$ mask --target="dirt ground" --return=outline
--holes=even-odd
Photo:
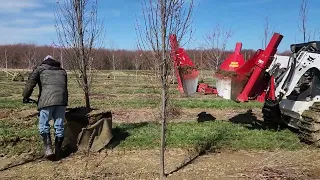
[[[213,109],[207,108],[209,109],[201,108],[196,108],[192,109],[182,109],[178,110],[179,112],[170,120],[174,122],[185,121],[194,121],[198,120],[200,112],[201,113],[205,113],[209,118],[209,115],[212,119],[223,120],[229,120],[232,118],[241,114],[245,115],[246,114],[248,110],[246,109],[237,109],[229,110]],[[155,121],[159,116],[158,114],[159,110],[157,109],[146,108],[144,109],[118,109],[114,111],[113,112],[113,122],[120,123],[127,123],[144,122],[148,122]],[[262,119],[261,109],[256,108],[258,109],[252,109],[252,114],[256,117],[251,118]]]
[[[320,179],[320,156],[319,152],[304,150],[299,151],[251,152],[242,151],[232,152],[217,152],[195,157],[191,153],[184,150],[176,149],[167,150],[166,157],[166,167],[167,178],[172,180],[179,179],[218,179],[222,180],[235,179],[302,179],[306,180],[311,179]],[[58,162],[53,162],[44,160],[40,160],[32,162],[0,172],[0,179],[92,179],[159,179],[158,171],[159,165],[159,151],[155,150],[141,150],[137,151],[107,151],[87,156],[78,152]]]
[[[169,149],[166,153],[166,168],[167,178],[175,180],[178,179],[217,179],[221,180],[236,179],[278,179],[297,180],[320,179],[320,155],[319,151],[306,149],[297,151],[276,151],[272,152],[256,151],[249,152],[243,151],[232,152],[230,151],[214,152],[199,156],[185,150],[177,149]],[[159,179],[159,151],[155,150],[123,151],[125,150],[107,150],[100,153],[95,153],[88,156],[78,152],[67,157],[59,162],[52,162],[44,159],[40,159],[21,165],[0,171],[0,179],[89,179]],[[225,112],[217,109],[181,109],[173,121],[193,121],[198,119],[201,112],[205,112],[209,117],[219,120],[228,120],[241,114],[247,117],[243,119],[252,120],[249,118],[261,119],[261,109],[253,109],[251,114],[248,115],[247,110],[236,109]],[[145,109],[117,109],[113,115],[114,122],[142,122],[155,120],[157,109]],[[0,166],[12,161],[4,157],[0,157]],[[26,109],[27,115],[34,116],[36,111]],[[13,112],[6,112],[2,109],[1,114],[8,116]],[[18,115],[14,120],[21,122],[21,118],[27,118]],[[29,154],[26,154],[16,158],[18,159]]]
[[[244,114],[249,110],[245,109],[230,109],[226,110],[205,108],[195,108],[191,109],[179,109],[177,114],[170,120],[175,122],[184,121],[196,121],[199,117],[199,113],[205,113],[214,119],[221,120],[228,120],[240,114]],[[113,122],[118,123],[129,123],[144,122],[148,122],[155,121],[159,116],[158,112],[160,111],[157,109],[148,108],[140,109],[133,109],[128,108],[124,109],[118,109],[112,110]],[[0,119],[10,117],[11,120],[20,122],[23,120],[27,120],[31,117],[37,116],[37,109],[29,109],[16,111],[7,109],[0,109]],[[258,120],[262,118],[261,109],[255,108],[257,109],[252,109],[252,113]]]

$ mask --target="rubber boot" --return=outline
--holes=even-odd
[[[45,157],[48,157],[53,155],[52,147],[51,147],[52,145],[51,138],[49,133],[44,133],[46,134],[41,134],[43,140],[44,146],[44,153]]]
[[[64,137],[56,137],[55,140],[55,160],[59,161],[61,158],[61,149],[62,143],[64,139]]]

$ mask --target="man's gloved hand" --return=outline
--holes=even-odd
[[[29,101],[29,99],[27,98],[23,98],[23,103],[28,103]]]

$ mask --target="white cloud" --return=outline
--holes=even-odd
[[[42,25],[37,27],[23,28],[4,27],[0,28],[0,34],[2,34],[0,37],[0,44],[16,43],[35,42],[40,42],[38,41],[42,39],[45,40],[50,40],[53,35],[55,35],[55,29],[53,25]],[[45,44],[49,44],[52,42],[48,42]]]
[[[56,36],[55,32],[56,33],[54,25],[54,15],[53,10],[51,5],[55,3],[56,0],[0,0],[0,15],[0,44],[9,43],[23,43],[32,41],[33,42],[43,44],[50,44],[52,40],[51,39]]]
[[[19,27],[24,26],[29,26],[33,25],[38,21],[34,19],[14,19],[14,20],[6,22],[7,23],[1,22],[0,23],[2,27],[7,27],[16,26],[14,27],[21,26]]]
[[[30,9],[39,8],[43,7],[44,4],[39,0],[0,0],[0,5],[1,3],[0,9],[0,13],[14,13],[21,12],[26,9]]]

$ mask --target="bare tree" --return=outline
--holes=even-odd
[[[143,0],[142,3],[143,22],[144,28],[139,23],[137,24],[138,48],[152,50],[152,59],[159,63],[159,68],[161,76],[162,91],[161,100],[162,104],[161,111],[161,142],[160,165],[160,177],[161,179],[165,177],[164,162],[164,153],[166,145],[166,124],[168,116],[168,103],[169,99],[168,90],[170,84],[168,81],[170,61],[169,60],[169,34],[176,34],[178,42],[182,41],[187,33],[192,33],[191,24],[191,16],[194,4],[194,0]]]
[[[6,73],[6,77],[8,77],[9,76],[8,71],[8,60],[7,49],[6,47],[4,53],[5,63]]]
[[[267,16],[265,19],[264,28],[263,37],[262,44],[262,48],[264,49],[266,48],[270,37],[273,30],[273,28],[272,30],[269,23],[269,19]]]
[[[307,28],[306,26],[308,18],[307,16],[308,14],[308,0],[302,0],[302,2],[300,6],[300,13],[299,13],[301,24],[299,26],[300,30],[303,35],[303,41],[306,42],[307,36]]]
[[[200,69],[200,77],[204,78],[203,77],[203,48],[200,47],[200,51],[199,49],[200,55],[200,61],[199,65]]]
[[[118,59],[115,55],[116,49],[118,49],[115,44],[115,43],[111,41],[110,43],[111,57],[111,62],[114,74],[113,72],[113,76],[114,80],[116,79],[115,75],[116,67],[117,69],[119,65],[119,61]]]
[[[136,51],[135,52],[134,58],[133,60],[133,64],[135,68],[136,74],[136,81],[138,81],[138,71],[142,63],[141,56],[142,58],[142,52],[138,50]]]
[[[231,30],[232,29],[226,29],[218,24],[212,29],[214,30],[206,34],[205,43],[206,43],[205,47],[209,50],[205,52],[208,58],[210,58],[211,62],[213,61],[215,70],[219,69],[218,68],[218,67],[223,60],[221,59],[225,51],[228,40],[232,37],[233,33]],[[208,63],[208,66],[211,66],[211,64],[209,65]]]
[[[61,0],[62,3],[58,2],[55,11],[56,21],[57,23],[56,28],[60,45],[63,48],[64,52],[69,59],[68,59],[71,68],[77,76],[76,80],[82,88],[84,92],[86,108],[89,112],[91,109],[89,96],[90,94],[90,87],[92,80],[92,75],[90,70],[88,71],[90,65],[90,61],[92,57],[93,50],[97,45],[100,36],[102,31],[102,25],[98,21],[98,13],[97,15],[98,1],[96,0]]]
[[[31,69],[29,70],[33,69],[34,65],[35,66],[37,62],[37,52],[36,45],[32,43],[30,43],[29,45],[28,43],[27,49],[25,53],[25,56],[28,62],[28,69]]]

